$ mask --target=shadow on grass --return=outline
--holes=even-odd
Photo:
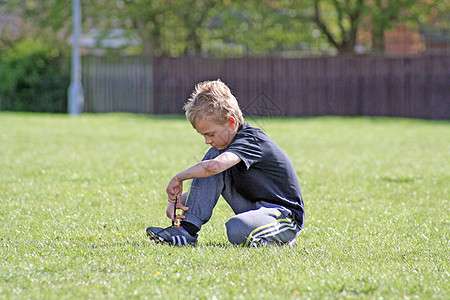
[[[169,247],[183,248],[178,246],[166,245],[157,244],[150,240],[146,239],[143,239],[138,241],[124,241],[116,242],[94,243],[90,243],[85,245],[86,248],[93,249],[117,248],[125,248],[129,247],[138,248],[147,248],[148,246]],[[241,246],[232,245],[232,244],[224,242],[210,242],[206,243],[201,243],[193,248],[201,248],[206,247],[226,249],[233,248],[241,248]],[[186,248],[191,248],[190,246]]]
[[[241,245],[234,245],[230,243],[224,242],[215,242],[199,243],[197,246],[191,247],[192,246],[184,247],[169,245],[165,245],[157,244],[152,241],[148,240],[141,240],[139,241],[133,241],[115,242],[96,244],[90,244],[86,245],[86,248],[94,250],[97,249],[131,248],[138,248],[142,249],[150,247],[152,248],[159,247],[166,249],[170,248],[174,248],[178,249],[180,248],[193,249],[200,249],[204,248],[229,250],[230,249],[245,249],[268,248],[284,248],[287,246],[281,245],[272,245],[261,247],[245,247]]]

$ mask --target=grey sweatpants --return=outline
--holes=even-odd
[[[200,228],[210,220],[214,208],[221,194],[236,214],[226,224],[227,234],[229,241],[233,244],[249,246],[256,246],[277,243],[287,243],[293,240],[299,234],[301,229],[295,221],[290,210],[281,206],[261,201],[257,202],[253,202],[247,199],[237,192],[232,183],[232,179],[229,170],[227,170],[219,174],[204,178],[195,178],[192,183],[188,193],[185,205],[190,209],[183,214],[187,217],[183,220],[189,222]],[[213,159],[219,155],[219,150],[211,148],[202,160]]]

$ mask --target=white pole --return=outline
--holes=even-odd
[[[81,25],[81,8],[79,0],[72,0],[73,8],[72,14],[73,20],[73,36],[72,55],[71,78],[71,82],[69,87],[68,96],[68,110],[71,115],[77,115],[83,113],[83,106],[84,102],[83,89],[81,81],[81,65],[79,47],[79,41]]]

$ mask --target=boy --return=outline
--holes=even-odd
[[[295,245],[294,239],[303,228],[304,206],[300,186],[293,164],[282,150],[259,129],[254,128],[244,121],[238,102],[229,89],[222,81],[218,80],[199,83],[184,107],[187,116],[195,130],[205,138],[205,143],[211,146],[202,161],[174,176],[167,186],[168,202],[166,214],[173,222],[179,220],[181,225],[165,228],[147,227],[147,234],[154,242],[175,245],[196,245],[198,233],[203,225],[208,221],[221,194],[236,214],[226,223],[227,237],[232,244],[248,246],[257,246],[271,244],[282,244]],[[194,179],[188,192],[183,193],[183,180]],[[182,215],[175,215],[175,206],[183,211]]]

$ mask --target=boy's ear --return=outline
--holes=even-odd
[[[234,117],[230,116],[227,121],[231,128],[234,128],[236,125],[236,121]]]

